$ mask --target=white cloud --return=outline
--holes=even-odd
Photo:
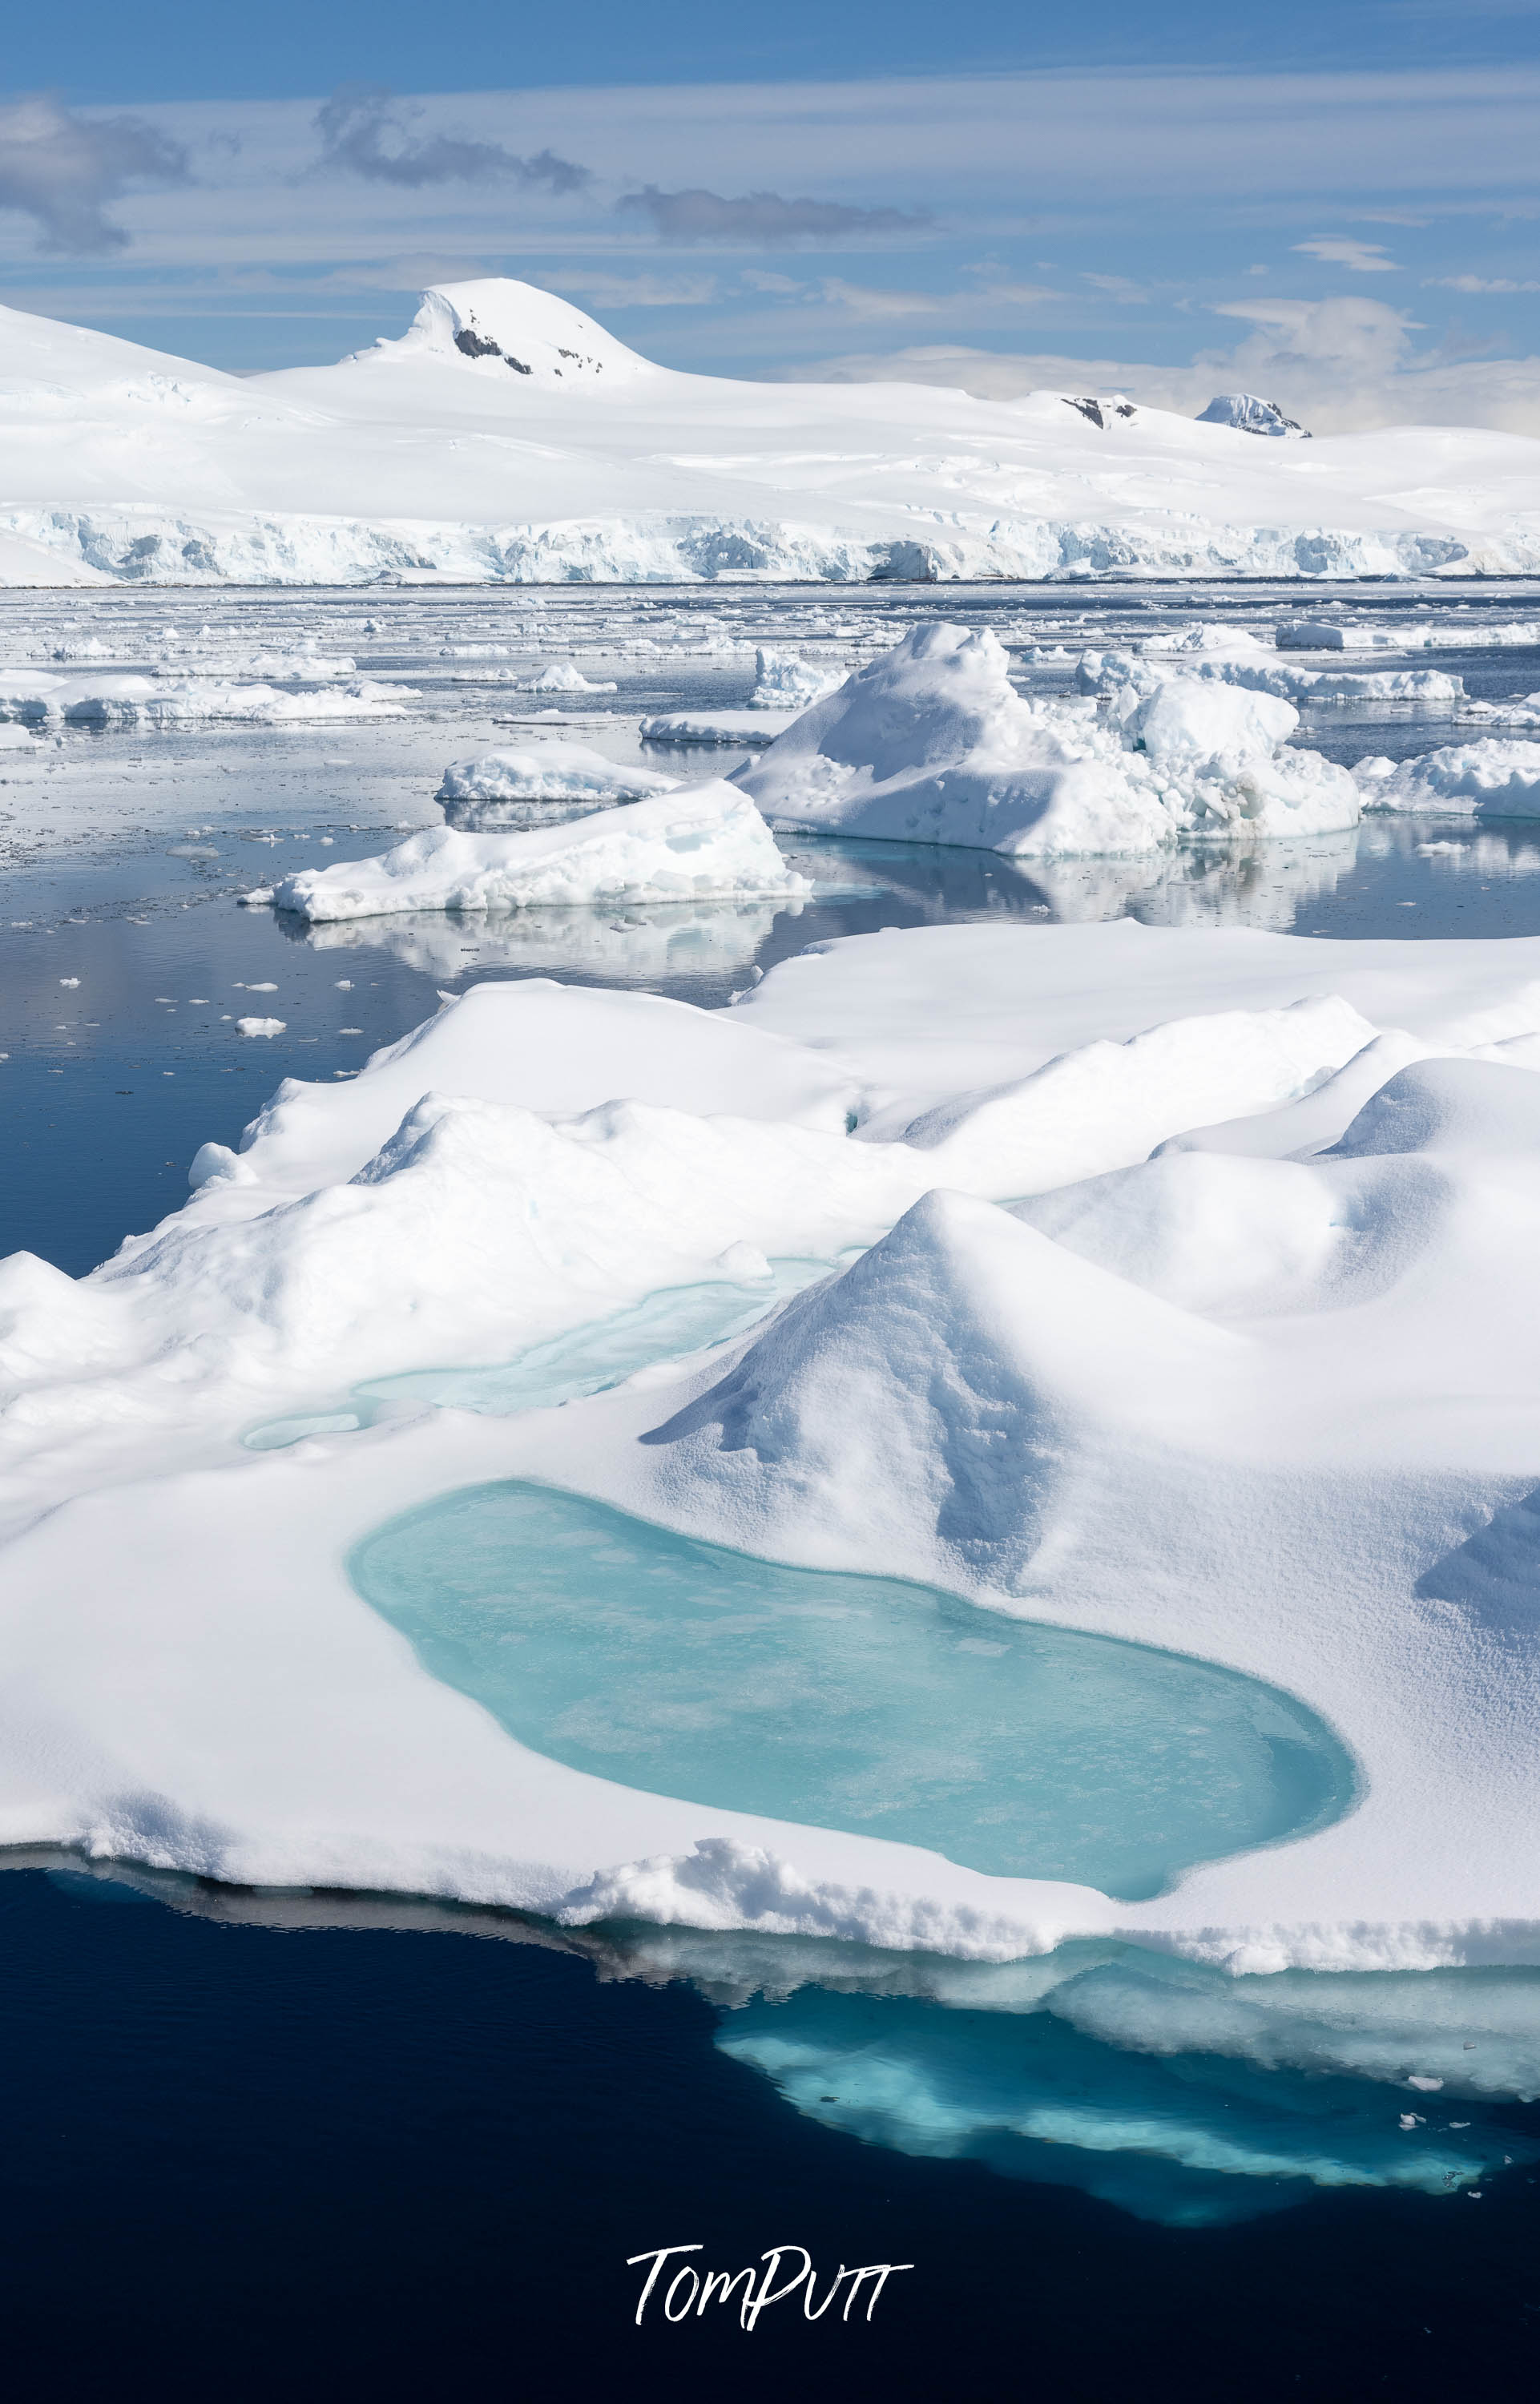
[[[30,217],[42,235],[41,248],[54,252],[100,253],[125,247],[130,237],[105,214],[105,206],[135,186],[176,184],[187,180],[186,147],[139,118],[125,116],[80,118],[44,94],[0,106],[0,207]]]
[[[1352,272],[1361,273],[1397,272],[1397,263],[1388,256],[1383,245],[1367,244],[1352,238],[1324,238],[1300,243],[1292,246],[1296,253],[1313,258],[1324,264],[1339,266]]]
[[[1540,291],[1540,281],[1519,281],[1504,278],[1484,278],[1472,273],[1463,273],[1457,275],[1423,279],[1424,288],[1445,288],[1467,294],[1521,294]]]
[[[423,112],[421,104],[398,102],[385,87],[353,84],[340,88],[315,111],[315,125],[323,142],[322,166],[350,172],[366,179],[416,190],[437,183],[512,184],[542,188],[560,196],[580,190],[593,181],[591,171],[545,149],[531,158],[514,155],[500,143],[439,133],[417,134],[410,129]]]

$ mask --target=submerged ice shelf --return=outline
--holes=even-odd
[[[1154,1896],[1189,1866],[1324,1826],[1351,1805],[1354,1768],[1337,1738],[1305,1705],[1253,1678],[1150,1647],[1015,1620],[919,1585],[784,1567],[693,1540],[583,1498],[512,1480],[447,1496],[396,1519],[357,1546],[350,1566],[358,1591],[411,1640],[427,1669],[484,1705],[522,1743],[581,1770],[691,1801],[899,1839],[993,1875],[1074,1880],[1129,1902]]]

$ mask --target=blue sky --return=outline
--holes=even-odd
[[[270,0],[260,12],[146,0],[132,9],[86,4],[8,26],[0,111],[0,299],[243,371],[330,357],[405,324],[423,283],[511,273],[569,294],[642,351],[678,366],[747,375],[915,375],[1005,394],[1038,382],[1122,384],[1151,402],[1197,407],[1211,389],[1259,384],[1323,426],[1413,416],[1540,426],[1540,2],[1368,0],[1270,12],[1220,5],[927,6],[624,7],[598,0],[573,10]]]

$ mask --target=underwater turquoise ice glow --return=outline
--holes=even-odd
[[[1326,1725],[1291,1696],[1231,1670],[1145,1646],[1018,1621],[917,1584],[780,1566],[682,1536],[581,1497],[511,1480],[449,1494],[387,1523],[355,1548],[349,1569],[359,1592],[410,1640],[429,1671],[484,1705],[522,1743],[581,1770],[700,1804],[913,1843],[989,1874],[1074,1880],[1132,1901],[1162,1892],[1185,1867],[1320,1827],[1351,1806],[1353,1764]]]

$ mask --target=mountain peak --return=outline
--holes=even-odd
[[[553,388],[610,384],[633,379],[650,364],[561,297],[513,278],[483,278],[427,289],[409,331],[398,339],[383,338],[358,358],[461,366],[488,381],[511,384],[514,380]]]

